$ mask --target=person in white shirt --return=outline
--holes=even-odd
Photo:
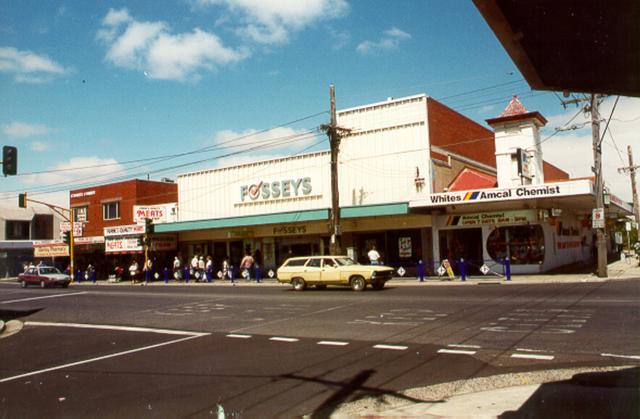
[[[368,256],[371,265],[378,265],[379,263],[380,255],[377,250],[375,246],[372,246],[371,250],[368,252]]]

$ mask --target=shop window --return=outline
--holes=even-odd
[[[30,221],[6,221],[6,240],[29,240],[30,236]]]
[[[116,219],[120,218],[119,209],[119,202],[115,201],[117,202],[112,202],[104,203],[103,206],[103,219],[105,220]]]
[[[487,249],[491,258],[499,262],[505,259],[509,255],[511,264],[516,264],[520,265],[529,264],[541,264],[544,260],[544,237],[542,227],[539,225],[525,226],[498,227],[490,234],[487,240]]]

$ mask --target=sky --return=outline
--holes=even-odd
[[[19,147],[18,176],[0,178],[0,205],[17,206],[17,193],[26,192],[30,198],[68,207],[68,190],[132,178],[175,179],[176,174],[328,148],[328,142],[318,127],[329,120],[329,84],[334,83],[338,110],[397,97],[425,93],[479,123],[499,115],[515,94],[529,111],[539,111],[550,121],[542,131],[544,159],[577,177],[590,176],[593,162],[589,117],[574,106],[562,107],[559,94],[531,90],[471,1],[421,0],[388,1],[374,0],[240,0],[68,1],[0,0],[0,144]],[[636,147],[640,123],[640,98],[608,97],[601,106],[602,118],[608,118],[616,105],[603,144],[604,180],[614,194],[630,202],[631,196],[629,177],[616,169],[628,165],[627,144]],[[555,132],[573,118],[567,130]],[[640,148],[632,150],[640,163]]]

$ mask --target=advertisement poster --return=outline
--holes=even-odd
[[[412,250],[411,237],[401,237],[397,240],[399,240],[399,257],[402,258],[408,258],[412,257]]]

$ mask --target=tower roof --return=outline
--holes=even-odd
[[[500,117],[505,117],[524,114],[528,113],[528,112],[524,105],[519,100],[517,95],[514,95],[508,105],[500,115]]]
[[[543,126],[548,122],[538,111],[529,112],[520,101],[516,95],[514,95],[509,103],[502,113],[496,118],[487,119],[486,122],[491,126],[498,124],[517,121],[536,120],[539,125]]]

